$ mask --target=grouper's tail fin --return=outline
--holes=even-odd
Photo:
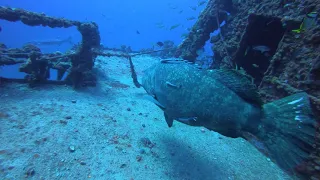
[[[264,117],[257,136],[267,148],[270,154],[270,158],[274,160],[284,170],[292,172],[306,161],[309,155],[313,150],[313,144],[315,143],[316,125],[316,120],[313,118],[308,95],[302,92],[275,101],[267,104],[263,105]]]

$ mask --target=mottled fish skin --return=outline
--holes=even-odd
[[[168,63],[159,63],[154,65],[146,71],[146,76],[143,78],[142,85],[148,93],[154,97],[154,101],[164,112],[165,120],[170,128],[173,124],[173,120],[192,126],[202,126],[228,137],[244,137],[266,155],[283,169],[288,172],[293,173],[299,167],[309,160],[310,155],[313,151],[313,146],[315,142],[316,128],[320,126],[313,116],[308,94],[304,92],[294,94],[263,105],[256,96],[256,88],[252,87],[240,74],[236,74],[232,71],[220,70],[212,70],[206,71],[197,69],[196,66],[186,63]],[[172,88],[172,86],[168,86],[166,82],[174,84],[178,84],[181,88]],[[267,151],[262,151],[265,147]]]
[[[258,108],[246,102],[240,97],[228,88],[216,80],[207,73],[202,70],[197,69],[195,66],[185,63],[158,63],[145,71],[145,75],[142,79],[142,85],[147,92],[149,94],[156,97],[160,96],[162,97],[158,99],[161,104],[165,104],[165,109],[163,109],[166,117],[170,120],[174,119],[179,121],[179,118],[188,117],[197,117],[197,121],[191,120],[187,122],[185,118],[181,122],[193,126],[202,126],[226,136],[233,137],[239,137],[241,130],[249,119],[255,118],[259,119],[261,110]],[[173,84],[179,84],[182,88],[173,88],[167,85],[167,81]]]

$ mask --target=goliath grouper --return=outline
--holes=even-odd
[[[313,148],[312,147],[315,140],[315,131],[316,121],[312,118],[308,95],[303,92],[289,96],[267,104],[262,104],[255,86],[243,75],[234,70],[201,70],[194,66],[180,61],[163,60],[144,71],[144,75],[142,79],[142,86],[151,97],[153,102],[163,110],[165,119],[170,128],[173,124],[174,120],[193,126],[201,126],[219,133],[225,136],[235,138],[242,137],[248,140],[275,162],[282,168],[291,172],[300,166],[308,157]]]

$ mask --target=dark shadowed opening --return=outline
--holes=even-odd
[[[250,15],[248,20],[248,24],[244,35],[240,43],[240,47],[236,55],[235,60],[239,68],[241,67],[250,75],[254,78],[254,84],[259,85],[263,77],[264,73],[267,69],[270,63],[270,61],[276,50],[284,34],[285,30],[282,25],[281,19],[273,17],[260,16],[256,15]]]

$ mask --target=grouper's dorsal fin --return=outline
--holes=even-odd
[[[263,103],[258,92],[256,85],[252,83],[246,75],[242,74],[236,70],[230,69],[213,69],[215,70],[210,70],[209,69],[208,74],[220,82],[240,96],[240,97],[249,102],[257,105],[261,106]]]

